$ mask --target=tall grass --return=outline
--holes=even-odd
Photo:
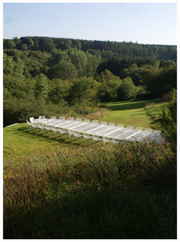
[[[109,144],[103,146],[96,144],[85,147],[76,146],[70,151],[57,149],[50,154],[33,155],[30,157],[23,157],[15,158],[13,162],[7,159],[4,168],[4,222],[4,239],[176,239],[176,154],[172,150],[168,143],[161,144],[151,143],[122,143],[118,145]]]
[[[4,157],[3,184],[4,220],[3,219],[4,239],[177,239],[177,158],[176,149],[172,148],[177,144],[166,142],[159,144],[150,141],[145,143],[127,142],[116,144],[109,143],[103,146],[99,143],[90,144],[86,142],[81,143],[75,142],[67,143],[63,137],[56,139],[52,136],[48,138],[34,132],[29,132],[25,124],[21,124],[16,126],[5,128],[4,135],[5,150]],[[144,103],[139,103],[146,112],[151,106],[150,115],[157,105],[146,106],[146,111],[143,107]],[[131,110],[132,105],[138,109],[136,102],[125,107]],[[28,155],[24,150],[28,148]],[[123,107],[119,105],[118,109]]]

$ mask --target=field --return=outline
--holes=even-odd
[[[146,104],[152,101],[153,100],[146,100],[144,101],[126,101],[110,103],[107,103],[108,108],[112,110],[112,111],[108,117],[103,120],[108,121],[109,121],[117,123],[121,123],[125,125],[125,126],[130,125],[132,125],[135,129],[135,127],[150,128],[150,125],[152,121],[150,117],[148,116],[147,115],[145,108]],[[156,100],[153,101],[154,103]]]
[[[26,124],[22,123],[14,126],[4,128],[4,165],[3,169],[4,205],[4,218],[3,222],[4,232],[4,239],[173,239],[177,239],[176,216],[176,154],[168,143],[161,144],[151,143],[122,143],[118,145],[110,143],[105,145],[97,142],[93,144],[86,140],[69,140],[67,135],[57,138],[53,134],[50,138],[48,134],[43,135],[34,131],[29,131]],[[139,101],[133,102],[107,103],[108,107],[112,110],[104,120],[127,125],[140,126],[144,128],[151,127],[152,117],[156,117],[162,104],[146,105],[148,101]],[[97,114],[93,114],[92,119],[96,119]],[[156,103],[156,99],[150,102]]]
[[[59,147],[63,149],[69,149],[73,147],[79,142],[74,142],[72,143],[66,140],[59,138],[57,139],[53,136],[47,139],[48,135],[41,136],[42,134],[34,132],[34,135],[30,134],[27,129],[27,125],[25,124],[20,124],[10,127],[4,128],[4,157],[12,155],[14,157],[23,156],[29,153],[36,151],[40,153],[44,153],[48,152],[55,150]],[[154,103],[158,100],[148,100],[144,101],[131,101],[125,102],[105,103],[112,112],[104,112],[109,114],[107,118],[104,114],[91,114],[83,118],[90,118],[91,120],[96,119],[103,120],[109,122],[113,122],[116,124],[121,123],[125,125],[125,127],[128,125],[132,125],[134,128],[138,126],[143,128],[152,128],[152,119],[150,115],[147,115],[147,112],[145,109],[146,103]],[[157,114],[158,108],[155,112],[151,112],[153,115]],[[83,146],[87,144],[87,142],[80,144]]]

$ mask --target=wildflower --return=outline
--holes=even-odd
[[[167,221],[167,218],[165,218],[164,221]]]

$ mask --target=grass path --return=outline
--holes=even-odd
[[[111,111],[110,115],[102,120],[106,121],[124,124],[125,128],[128,125],[130,125],[134,127],[135,129],[138,125],[138,127],[146,128],[150,128],[151,122],[152,122],[151,118],[147,115],[145,108],[145,107],[148,102],[152,102],[154,100],[147,100],[143,101],[130,101],[112,102],[106,103],[106,104]]]

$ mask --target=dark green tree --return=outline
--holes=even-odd
[[[3,48],[9,49],[13,49],[17,46],[16,45],[14,41],[10,39],[6,39],[6,40],[2,42],[4,42],[3,45],[4,45]]]
[[[123,79],[127,77],[131,77],[133,81],[133,82],[136,86],[140,85],[140,81],[141,81],[143,74],[144,76],[149,69],[154,69],[154,67],[150,65],[144,65],[140,67],[139,68],[136,64],[132,64],[129,68],[126,68],[121,71],[119,75],[121,79]]]
[[[78,73],[78,77],[81,78],[79,77],[84,77],[86,74],[86,67],[89,63],[88,62],[88,58],[87,60],[86,54],[85,52],[81,50],[73,49],[71,48],[66,51],[72,63],[76,68]]]
[[[59,61],[63,60],[67,61],[70,60],[68,55],[66,51],[63,51],[59,49],[60,50],[54,49],[51,53],[51,58],[48,59],[48,66],[50,67],[54,65],[58,64]]]
[[[51,79],[57,78],[59,79],[72,81],[72,80],[77,78],[78,77],[78,73],[75,66],[70,62],[72,61],[66,61],[62,59],[62,60],[58,62],[59,63],[51,67],[48,71],[48,77]]]
[[[27,51],[28,47],[27,48],[27,44],[22,44],[21,47],[22,52],[23,51]]]
[[[16,38],[13,38],[13,40],[16,45],[16,49],[21,49],[21,39],[18,39],[18,37],[14,37]]]
[[[46,37],[43,38],[42,36],[41,46],[41,50],[45,51],[50,52],[54,49],[55,49],[55,44],[53,43],[53,39],[49,38],[44,38]]]
[[[49,82],[49,88],[48,97],[48,101],[52,102],[54,104],[65,103],[65,100],[69,93],[70,86],[68,81],[64,81],[60,79],[54,79],[50,81]]]
[[[13,59],[16,63],[19,57],[20,59],[21,57],[21,52],[19,50],[15,49],[8,49],[4,50],[4,53],[8,55],[9,56],[13,56]]]
[[[93,100],[96,99],[97,89],[98,85],[99,85],[96,81],[91,78],[83,78],[81,79],[75,80],[71,85],[67,99],[69,103],[73,105],[76,104],[86,105]]]
[[[133,82],[131,77],[126,77],[126,78],[122,80],[122,84],[120,86],[117,91],[118,95],[118,100],[128,100],[134,98],[135,98],[135,86]]]
[[[30,48],[34,47],[34,41],[29,37],[26,38],[26,43],[29,49],[32,49]]]
[[[100,62],[101,62],[101,56],[93,55],[87,52],[86,54],[87,62],[85,74],[88,77],[92,77],[94,78],[98,67]]]
[[[160,68],[168,68],[172,66],[172,67],[176,67],[177,65],[174,61],[170,60],[161,60],[159,67]]]
[[[151,70],[148,71],[142,78],[142,82],[145,87],[146,91],[150,92],[152,98],[158,98],[162,96],[162,94],[167,93],[174,88],[177,89],[177,67],[171,66],[168,68],[158,68]]]
[[[77,48],[78,50],[81,49],[81,41],[77,39],[73,39],[72,41],[73,45],[73,48]]]

